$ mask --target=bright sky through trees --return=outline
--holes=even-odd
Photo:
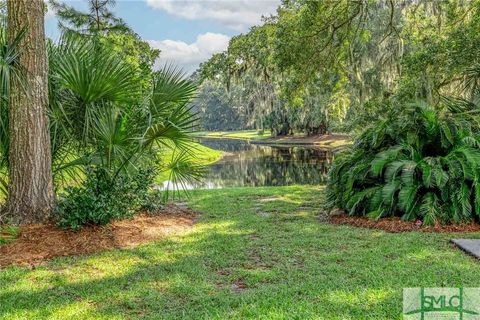
[[[260,23],[262,15],[274,14],[280,2],[279,0],[265,0],[207,1],[193,0],[189,1],[141,0],[118,0],[113,10],[116,15],[124,19],[131,28],[154,47],[163,51],[161,66],[166,62],[172,62],[190,72],[194,71],[200,62],[207,60],[212,54],[225,50],[231,37],[247,30],[252,26]],[[55,39],[59,37],[58,22],[52,9],[46,16],[46,36]],[[86,1],[70,0],[64,2],[81,10],[86,10]]]

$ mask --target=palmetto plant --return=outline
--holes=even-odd
[[[89,38],[75,36],[64,38],[60,44],[51,47],[50,62],[51,102],[51,116],[52,150],[55,159],[54,170],[60,172],[87,164],[99,166],[105,169],[111,179],[115,179],[120,175],[136,169],[144,163],[162,160],[159,156],[164,149],[177,149],[181,152],[190,152],[190,133],[194,128],[196,119],[190,110],[189,103],[196,93],[196,86],[184,77],[182,73],[171,67],[166,67],[152,75],[150,91],[142,93],[137,76],[131,66],[115,55],[105,50],[96,41]],[[198,178],[197,172],[191,172],[190,178]]]
[[[195,126],[195,115],[190,112],[189,103],[196,93],[196,86],[179,71],[171,67],[152,73],[149,91],[139,85],[138,76],[129,64],[123,61],[121,57],[104,49],[97,38],[70,34],[64,36],[57,44],[50,42],[48,46],[49,66],[49,114],[52,150],[53,171],[57,187],[74,182],[79,185],[82,181],[86,167],[101,167],[103,177],[113,184],[116,179],[136,172],[147,165],[153,166],[157,169],[176,167],[172,172],[172,180],[199,179],[203,169],[189,162],[192,157],[174,157],[170,160],[175,163],[165,163],[165,158],[160,156],[165,149],[174,149],[176,154],[193,153],[189,143],[191,139],[190,134]],[[0,28],[0,83],[2,87],[1,115],[0,120],[0,147],[2,175],[2,186],[7,184],[6,172],[8,167],[8,112],[7,103],[9,74],[14,70],[15,44],[8,44]]]
[[[419,103],[403,106],[367,130],[357,138],[353,146],[334,161],[327,189],[330,206],[344,209],[349,215],[361,215],[376,219],[388,216],[400,216],[405,220],[422,220],[424,224],[447,223],[457,223],[471,221],[480,221],[480,159],[479,118],[480,108],[474,104],[459,100],[445,99],[441,106],[435,107]]]

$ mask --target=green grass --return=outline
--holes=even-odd
[[[292,186],[288,187],[241,188],[218,190],[194,191],[189,201],[191,206],[202,213],[198,222],[189,233],[168,238],[127,250],[117,250],[86,257],[59,258],[33,270],[17,267],[11,267],[0,271],[0,319],[268,319],[385,319],[400,318],[402,307],[402,287],[430,287],[453,286],[480,287],[480,263],[449,244],[452,235],[419,233],[390,234],[382,231],[324,224],[318,221],[317,216],[323,197],[323,187]],[[468,236],[480,238],[477,232]]]
[[[229,131],[217,131],[213,132],[209,131],[199,132],[195,134],[200,137],[215,138],[243,139],[246,140],[260,140],[267,139],[271,138],[271,134],[269,130],[265,130],[262,134],[258,133],[261,131],[257,130],[251,130]]]
[[[192,161],[197,164],[206,166],[215,162],[219,160],[223,154],[223,152],[218,150],[212,149],[201,144],[197,143],[192,143],[192,146],[194,146],[194,153],[195,157],[192,157]],[[170,170],[160,172],[155,179],[157,183],[161,183],[169,178],[170,174]],[[161,156],[165,163],[167,163],[171,160],[173,153],[172,149],[167,149]]]
[[[202,165],[208,165],[213,163],[219,160],[224,152],[212,149],[198,143],[190,142],[190,146],[194,148],[194,153],[195,157],[191,157],[194,163]],[[67,173],[63,179],[59,179],[58,184],[61,190],[66,186],[80,185],[82,181],[85,177],[84,173],[79,169],[74,178]],[[160,156],[163,163],[170,163],[174,150],[166,148],[164,151],[161,151]],[[155,183],[161,183],[169,178],[170,174],[169,170],[158,172],[158,173],[155,179]],[[5,202],[5,195],[2,193],[0,193],[0,203]]]

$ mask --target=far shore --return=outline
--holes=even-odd
[[[348,145],[352,143],[351,137],[344,134],[336,134],[314,135],[310,136],[296,135],[282,136],[272,137],[269,131],[261,133],[257,130],[244,130],[242,131],[232,131],[210,132],[206,131],[197,133],[196,135],[202,138],[225,139],[234,139],[247,140],[255,144],[291,145],[303,145],[314,146],[324,148],[339,148]]]
[[[252,143],[259,144],[266,144],[289,145],[310,145],[318,147],[327,148],[336,148],[345,146],[351,144],[352,142],[351,138],[347,135],[339,134],[324,134],[326,135],[302,136],[283,136],[273,137],[268,139],[256,140],[252,140]]]

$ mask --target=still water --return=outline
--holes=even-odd
[[[234,186],[279,186],[297,184],[320,184],[325,182],[327,171],[333,156],[331,152],[308,146],[288,146],[256,145],[244,140],[224,139],[200,139],[200,143],[213,149],[224,151],[225,153],[221,160],[209,166],[206,175],[202,181],[187,186],[187,189],[202,188],[213,189]],[[171,189],[176,187],[166,182],[160,189]]]

